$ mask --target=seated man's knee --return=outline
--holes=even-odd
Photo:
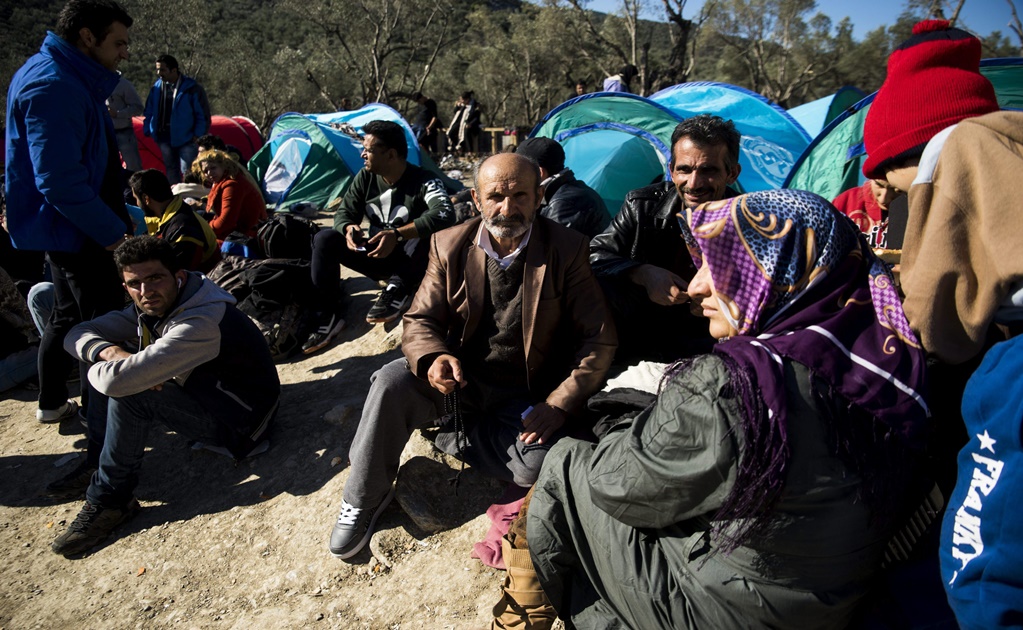
[[[400,358],[387,363],[371,375],[371,386],[374,390],[393,391],[397,392],[406,387],[411,380],[417,378],[408,367],[406,359]]]
[[[512,477],[512,482],[519,486],[527,488],[533,486],[538,479],[543,463],[545,457],[549,450],[549,446],[539,446],[533,445],[531,448],[523,449],[518,462],[511,467]]]
[[[313,249],[316,250],[328,249],[334,247],[346,247],[345,238],[341,233],[333,229],[321,229],[313,236]]]

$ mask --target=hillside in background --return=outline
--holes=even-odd
[[[144,98],[154,80],[153,59],[164,52],[177,56],[184,71],[205,85],[216,114],[249,116],[266,132],[275,117],[287,111],[314,112],[339,110],[346,98],[351,108],[373,101],[386,102],[407,115],[414,108],[410,95],[418,90],[435,99],[445,120],[459,92],[472,89],[484,109],[485,126],[529,126],[571,95],[578,79],[596,91],[604,77],[629,62],[641,70],[633,90],[644,95],[685,80],[708,80],[732,83],[757,92],[787,108],[832,93],[843,85],[854,85],[869,93],[882,83],[887,53],[909,33],[912,23],[923,16],[918,0],[908,0],[899,22],[855,40],[848,19],[836,24],[804,0],[721,0],[710,14],[668,16],[668,21],[641,20],[624,9],[609,15],[587,11],[581,0],[554,0],[538,5],[512,0],[351,0],[335,3],[300,0],[182,0],[172,6],[156,0],[128,0],[123,3],[133,17],[131,60],[121,68]],[[52,28],[64,0],[30,0],[0,5],[0,32],[6,45],[0,51],[0,83],[4,96],[12,73],[37,49],[47,29]],[[1019,48],[996,32],[985,41],[985,57],[1016,55]]]

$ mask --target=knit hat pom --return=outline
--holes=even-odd
[[[913,35],[918,35],[931,32],[946,30],[950,29],[950,22],[947,20],[924,20],[914,25],[912,31]]]
[[[948,20],[926,20],[914,25],[912,36],[893,51],[889,58],[887,76],[870,107],[864,125],[864,144],[868,155],[863,167],[864,174],[871,179],[884,178],[887,166],[921,154],[927,142],[942,130],[967,118],[990,113],[999,109],[993,86],[980,72],[981,42],[965,31],[950,27]]]

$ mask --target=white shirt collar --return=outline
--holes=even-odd
[[[506,256],[502,257],[495,251],[491,240],[490,235],[482,221],[476,239],[476,243],[488,256],[496,261],[501,269],[507,269],[516,259],[521,252],[525,249],[529,242],[533,225],[531,224],[519,244],[517,248]]]

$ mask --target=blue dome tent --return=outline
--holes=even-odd
[[[851,86],[844,86],[836,92],[830,95],[787,110],[789,115],[801,125],[811,138],[815,138],[823,129],[847,109],[863,99],[866,95],[863,91]]]
[[[708,113],[732,120],[742,136],[739,162],[742,168],[738,182],[740,188],[746,192],[780,188],[796,161],[812,140],[805,130],[784,110],[757,93],[733,85],[711,82],[690,82],[669,87],[652,95],[650,100],[670,110],[681,119],[704,113]]]

